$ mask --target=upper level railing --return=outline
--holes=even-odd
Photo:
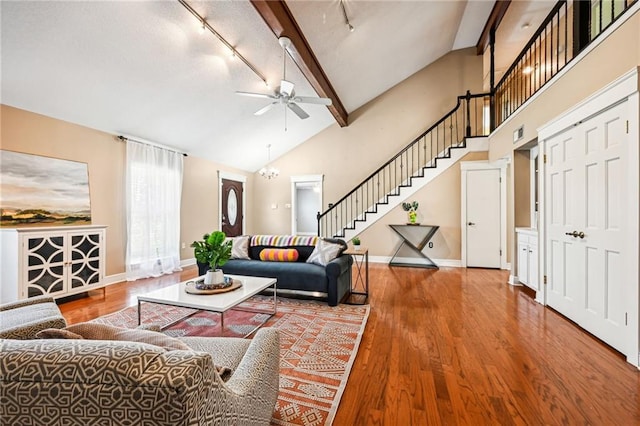
[[[410,186],[413,178],[424,176],[425,168],[435,167],[438,158],[449,158],[451,148],[465,147],[465,138],[488,135],[491,113],[496,127],[502,123],[576,57],[578,53],[586,47],[639,0],[561,0],[553,8],[513,63],[496,85],[493,94],[494,111],[489,112],[491,94],[467,95],[459,96],[455,108],[373,173],[337,202],[329,205],[329,209],[318,215],[318,236],[344,236],[344,229],[355,229],[355,223],[366,219],[367,213],[377,212],[378,205],[388,203],[388,197],[399,195],[401,187]]]
[[[448,113],[365,179],[357,186],[334,204],[330,204],[326,211],[318,214],[318,235],[323,237],[344,236],[344,229],[354,229],[356,221],[365,221],[367,213],[377,212],[378,205],[388,203],[388,196],[396,196],[400,194],[400,188],[411,184],[413,178],[424,176],[424,169],[436,167],[437,158],[449,158],[451,149],[465,147],[465,137],[486,136],[489,132],[489,94],[472,94],[468,91],[466,95],[458,96],[456,106]]]
[[[612,0],[570,1],[562,0],[557,3],[510,67],[496,85],[494,93],[495,108],[494,115],[496,128],[502,123],[569,63],[577,54],[594,40],[638,0]]]

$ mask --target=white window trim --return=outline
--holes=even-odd
[[[305,175],[291,176],[291,231],[292,235],[297,235],[296,218],[296,211],[297,207],[296,202],[296,183],[303,182],[309,182],[320,183],[320,204],[322,209],[323,201],[323,185],[322,185],[324,178],[324,174],[316,174],[314,175]],[[302,235],[307,235],[305,234],[299,234]]]

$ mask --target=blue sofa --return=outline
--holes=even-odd
[[[353,262],[351,256],[342,254],[324,266],[306,262],[316,246],[310,241],[305,245],[300,243],[313,238],[297,237],[298,241],[294,241],[293,245],[286,244],[287,239],[292,239],[288,236],[272,236],[273,244],[261,245],[252,245],[262,237],[263,242],[265,236],[254,236],[249,239],[248,255],[251,259],[230,259],[222,268],[225,274],[246,275],[264,277],[272,277],[277,279],[277,291],[284,295],[288,293],[306,295],[325,298],[330,306],[337,306],[350,291],[352,275],[351,269]],[[294,262],[277,262],[260,260],[260,252],[266,248],[292,248],[298,251],[298,260]],[[345,250],[348,245],[341,239],[324,239],[326,241],[342,245]],[[201,275],[205,272],[200,269]]]

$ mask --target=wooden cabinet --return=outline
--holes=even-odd
[[[538,265],[538,235],[537,230],[525,228],[516,228],[517,236],[517,272],[519,282],[535,290],[539,290]]]
[[[104,286],[105,251],[105,226],[71,226],[67,227],[25,228],[1,229],[2,265],[0,295],[0,303],[44,295],[49,295],[53,297],[61,297],[90,290]]]

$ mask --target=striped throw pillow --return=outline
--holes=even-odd
[[[315,236],[302,236],[280,235],[254,235],[251,238],[250,246],[272,246],[277,247],[298,246],[302,246],[306,245],[311,246],[315,246],[319,237]]]
[[[284,249],[268,248],[264,248],[260,253],[260,260],[264,261],[287,262],[295,262],[298,260],[299,254],[296,249]]]

